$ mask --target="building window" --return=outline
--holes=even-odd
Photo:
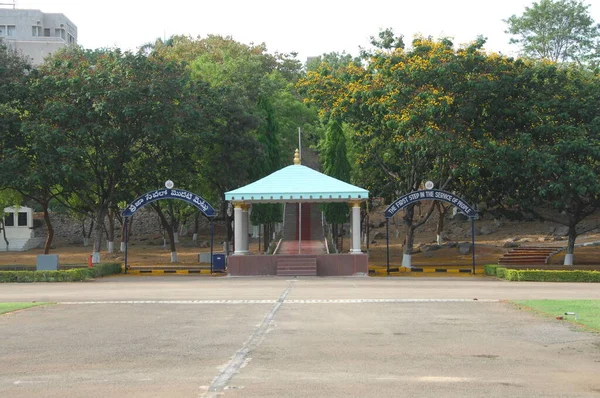
[[[13,36],[13,38],[16,34],[16,26],[14,25],[8,25],[7,28],[7,36]]]
[[[55,31],[55,37],[59,37],[63,39],[63,40],[67,40],[66,39],[65,29],[61,28],[56,28]]]
[[[37,37],[43,36],[42,35],[42,30],[41,26],[32,26],[32,36]]]
[[[14,213],[12,212],[7,212],[5,216],[5,218],[4,223],[5,227],[13,227],[14,225]]]
[[[17,223],[18,226],[24,226],[26,227],[28,225],[27,220],[27,212],[18,212]]]
[[[44,28],[44,37],[50,37],[50,28]]]
[[[75,44],[75,39],[70,33],[68,36],[68,43],[71,44]]]
[[[6,26],[4,25],[0,25],[0,36],[2,36],[6,35]]]

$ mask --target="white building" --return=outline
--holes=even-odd
[[[26,207],[8,207],[4,209],[4,225],[5,231],[0,231],[0,251],[26,251],[40,246],[46,239],[41,237],[36,237],[33,228],[33,209]],[[4,239],[4,232],[9,243],[8,248]]]
[[[4,40],[11,47],[16,49],[29,58],[33,65],[40,65],[45,58],[61,47],[77,44],[77,27],[62,13],[44,13],[39,10],[28,10],[0,8],[0,39]]]

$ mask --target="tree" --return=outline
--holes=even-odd
[[[149,152],[160,143],[171,140],[185,114],[180,112],[180,105],[187,93],[183,90],[187,82],[182,77],[182,68],[174,63],[157,57],[149,58],[141,54],[123,53],[119,50],[104,50],[88,51],[75,47],[70,47],[54,54],[40,69],[40,77],[36,82],[39,93],[44,97],[41,122],[58,133],[70,143],[72,151],[65,161],[85,177],[70,186],[77,187],[77,196],[87,206],[95,209],[95,240],[93,252],[94,262],[99,262],[105,217],[110,207],[121,201],[122,186],[131,175],[131,170],[139,154]]]
[[[346,137],[340,121],[335,119],[331,119],[328,124],[324,140],[322,140],[320,148],[320,156],[323,168],[325,174],[345,182],[350,182],[351,168],[348,158]],[[339,223],[342,225],[348,221],[350,210],[347,203],[328,203],[323,205],[323,210],[326,221],[332,224],[332,228],[333,238],[336,242],[336,246],[341,252],[343,249],[343,239],[339,246],[337,241],[340,235],[338,228]]]
[[[541,0],[526,8],[521,16],[513,15],[505,21],[508,26],[507,33],[517,36],[510,39],[510,43],[520,44],[524,55],[534,58],[546,59],[556,62],[569,62],[573,61],[582,64],[600,58],[600,24],[595,24],[588,11],[590,5],[586,5],[580,0]]]

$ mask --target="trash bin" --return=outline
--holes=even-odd
[[[213,253],[213,271],[225,271],[226,265],[226,257],[224,253]]]

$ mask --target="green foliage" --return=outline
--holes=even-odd
[[[496,270],[496,276],[503,279],[506,277],[507,269],[503,267],[497,267]]]
[[[566,270],[562,271],[550,270],[541,270],[529,269],[523,270],[513,269],[509,269],[495,265],[485,265],[485,275],[493,276],[510,281],[526,281],[549,282],[600,282],[600,272],[596,271],[578,270]]]
[[[350,182],[351,167],[348,159],[346,137],[341,124],[338,120],[331,119],[327,126],[325,137],[320,146],[321,151],[320,155],[324,173],[341,181]],[[350,210],[347,203],[327,203],[322,206],[327,222],[332,223],[341,224],[348,221]]]
[[[497,276],[497,271],[498,265],[494,264],[486,264],[484,267],[484,269],[485,275],[492,276]]]
[[[525,55],[535,58],[540,58],[558,62],[574,61],[580,63],[584,63],[600,57],[600,25],[595,24],[588,11],[589,6],[579,0],[541,0],[530,7],[526,7],[525,12],[520,16],[513,15],[505,21],[508,25],[507,33],[517,36],[509,41],[513,43],[520,44]]]
[[[13,283],[42,282],[69,282],[82,281],[93,278],[101,277],[109,275],[121,273],[122,268],[120,263],[106,263],[102,264],[98,264],[91,268],[79,268],[67,270],[49,271],[0,271],[0,283]]]

